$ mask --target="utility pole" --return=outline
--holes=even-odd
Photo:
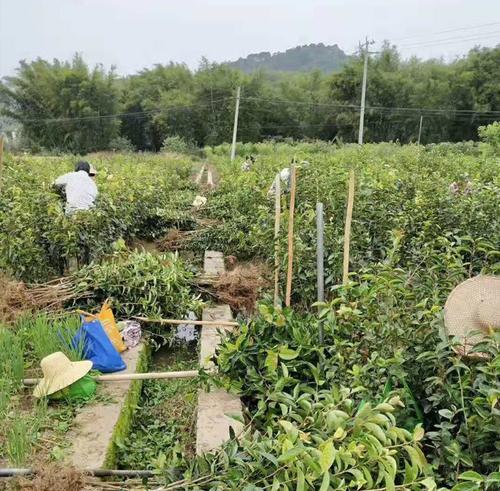
[[[364,63],[363,76],[362,87],[361,102],[360,115],[358,137],[358,144],[363,144],[364,122],[365,107],[366,91],[367,78],[368,62],[369,51],[368,50],[369,45],[374,43],[374,41],[368,41],[367,37],[364,44]],[[360,44],[360,49],[363,49]]]
[[[233,161],[235,157],[236,149],[237,130],[238,124],[238,120],[239,110],[240,98],[241,88],[240,86],[237,88],[236,103],[234,120],[233,133],[231,152],[231,161]]]
[[[418,135],[418,139],[417,144],[420,145],[421,137],[422,128],[423,120],[423,115],[421,115],[420,118],[419,128]]]

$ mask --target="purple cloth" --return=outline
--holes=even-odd
[[[142,331],[139,323],[135,321],[126,320],[128,321],[123,321],[126,326],[121,332],[122,337],[125,344],[128,348],[132,348],[138,345],[141,339],[142,335]]]

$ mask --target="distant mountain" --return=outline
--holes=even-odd
[[[350,57],[336,45],[326,46],[322,43],[317,44],[310,44],[289,49],[284,52],[278,52],[274,53],[266,52],[251,54],[244,58],[240,58],[236,61],[226,63],[231,67],[239,69],[245,72],[250,73],[259,69],[265,69],[270,71],[293,72],[305,72],[318,69],[326,73],[340,70]]]

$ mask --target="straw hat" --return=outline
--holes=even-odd
[[[63,352],[55,352],[42,359],[41,366],[44,377],[34,389],[34,396],[38,398],[52,394],[64,388],[69,386],[83,377],[92,369],[92,361],[87,361],[71,362]]]
[[[447,299],[444,309],[445,328],[448,335],[460,338],[463,343],[463,354],[467,354],[474,345],[482,339],[480,331],[487,333],[489,329],[500,329],[500,277],[480,275],[460,283],[452,292]]]

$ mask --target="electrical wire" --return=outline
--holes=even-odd
[[[417,43],[404,45],[399,45],[398,48],[402,49],[406,49],[416,47],[437,46],[454,43],[472,41],[486,39],[498,36],[500,43],[500,31],[494,31],[496,32],[485,33],[480,35],[469,37],[453,37],[440,40],[428,41]]]
[[[382,110],[401,111],[427,113],[453,113],[476,114],[500,115],[500,110],[477,111],[470,109],[436,108],[428,108],[416,107],[418,108],[406,107],[378,106],[370,106],[366,105],[365,110]],[[280,104],[303,105],[318,107],[341,108],[361,110],[361,105],[347,104],[317,103],[302,101],[294,101],[281,99],[279,100],[267,99],[255,97],[241,97],[241,100],[259,101]]]
[[[73,117],[51,118],[25,119],[17,121],[24,123],[51,123],[64,122],[83,121],[102,120],[134,116],[133,117],[147,116],[154,114],[161,113],[164,109],[158,108],[153,110],[119,113],[111,114]],[[213,103],[206,103],[204,104],[193,104],[188,106],[184,105],[170,106],[166,110],[185,109],[192,109],[202,107],[209,107]],[[230,97],[224,97],[211,102],[221,102],[233,99]]]
[[[450,29],[435,32],[419,33],[414,35],[406,36],[401,38],[397,38],[391,41],[399,41],[421,37],[425,37],[454,32],[478,29],[484,27],[490,27],[496,25],[500,25],[500,22],[492,22],[488,23],[470,26]]]

